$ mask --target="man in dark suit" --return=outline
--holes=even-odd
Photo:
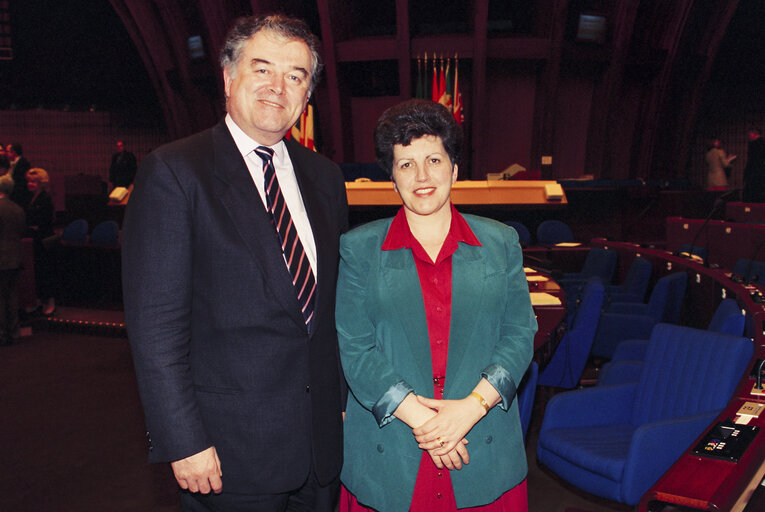
[[[339,364],[334,312],[339,235],[347,229],[347,203],[342,175],[335,163],[283,137],[300,116],[315,85],[320,67],[317,41],[303,22],[280,16],[239,19],[227,37],[221,55],[228,115],[215,127],[158,149],[141,162],[127,209],[122,234],[125,314],[149,436],[151,462],[169,461],[180,486],[183,510],[298,510],[333,511],[342,460],[342,417],[344,386]],[[283,250],[295,241],[293,233],[282,243],[285,212],[301,243]],[[311,266],[294,269],[295,254],[304,254]],[[269,210],[275,203],[287,204],[278,213]]]
[[[23,149],[20,143],[12,143],[7,146],[6,152],[11,164],[10,172],[13,179],[14,185],[13,191],[10,196],[10,199],[26,210],[32,195],[27,186],[26,174],[31,167],[30,163],[23,155]]]
[[[109,178],[110,188],[121,187],[127,188],[133,183],[137,167],[137,161],[135,155],[131,152],[125,149],[123,140],[117,140],[116,145],[117,151],[112,155],[109,172]]]

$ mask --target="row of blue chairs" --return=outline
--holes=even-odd
[[[557,243],[575,242],[573,233],[570,227],[565,223],[556,219],[542,221],[537,228],[536,233],[537,243],[544,245],[553,245]],[[509,220],[504,223],[515,229],[518,234],[521,245],[526,246],[531,244],[531,232],[523,223],[518,221]]]
[[[548,402],[539,435],[537,460],[565,480],[589,493],[630,505],[636,505],[642,496],[719,414],[727,403],[753,355],[753,342],[742,335],[745,329],[745,314],[733,298],[721,301],[706,331],[678,325],[687,283],[686,272],[670,274],[657,280],[647,302],[642,302],[652,270],[651,264],[640,258],[635,258],[622,285],[604,285],[601,276],[592,276],[583,284],[588,275],[570,275],[569,289],[579,293],[565,333],[550,361],[539,373],[538,384],[568,389],[577,387],[589,356],[594,355],[612,359],[601,370],[597,386],[558,394]],[[601,253],[596,257],[602,263],[612,257]]]
[[[94,227],[89,236],[88,233],[89,225],[86,219],[76,219],[67,224],[64,229],[61,236],[61,241],[69,243],[84,243],[89,241],[90,243],[103,246],[112,246],[117,245],[119,237],[119,228],[117,223],[113,220],[109,220],[101,222]]]

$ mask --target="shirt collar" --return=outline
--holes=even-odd
[[[236,123],[228,113],[225,118],[225,122],[240,153],[244,157],[253,152],[256,147],[265,145],[258,142],[247,135]],[[274,150],[274,156],[275,162],[283,161],[284,157],[285,146],[282,139],[278,143],[272,146],[267,146]]]
[[[406,217],[403,205],[398,211],[393,220],[381,249],[385,251],[406,248],[411,248],[420,245],[411,233]],[[475,235],[462,215],[456,209],[450,202],[452,213],[450,228],[444,243],[444,247],[454,246],[455,251],[458,243],[461,242],[475,246],[481,246],[480,242]],[[449,254],[454,253],[453,249]],[[446,252],[442,249],[442,253]]]

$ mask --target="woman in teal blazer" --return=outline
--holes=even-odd
[[[525,510],[526,459],[515,391],[531,360],[536,323],[522,266],[522,255],[515,230],[495,221],[456,212],[448,197],[456,177],[461,145],[460,128],[444,106],[424,100],[411,100],[385,111],[375,130],[377,160],[388,170],[404,205],[395,217],[369,223],[342,236],[336,314],[342,364],[351,391],[346,409],[341,511],[449,510],[487,506],[486,510]]]

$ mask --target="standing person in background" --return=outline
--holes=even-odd
[[[708,142],[705,157],[705,161],[708,169],[707,184],[707,188],[711,190],[723,190],[728,188],[728,173],[725,169],[730,169],[731,162],[736,158],[736,155],[727,156],[725,151],[721,146],[720,140],[716,138],[711,138]]]
[[[13,181],[9,175],[0,176],[0,345],[6,345],[15,343],[19,340],[18,301],[18,283],[22,260],[21,242],[26,226],[24,211],[16,204],[9,199],[14,186]],[[3,155],[0,160],[7,160]]]
[[[125,149],[123,140],[117,140],[116,145],[117,151],[112,155],[109,173],[110,190],[116,187],[122,187],[127,188],[133,183],[137,169],[137,163],[135,155],[131,152]]]
[[[530,363],[537,326],[531,303],[516,231],[494,220],[459,213],[450,202],[450,190],[457,178],[462,139],[460,128],[450,111],[441,104],[424,100],[410,100],[384,111],[375,129],[375,150],[378,162],[389,174],[404,205],[394,218],[370,222],[342,236],[336,314],[342,363],[350,391],[347,406],[340,511],[435,512],[462,509],[502,512],[527,511],[525,450],[515,391]]]
[[[753,128],[748,131],[749,144],[748,142],[747,162],[744,171],[744,184],[742,201],[746,202],[765,202],[765,139],[763,139],[760,129]]]
[[[122,236],[123,285],[126,321],[147,427],[151,462],[170,462],[181,492],[182,509],[186,511],[334,511],[342,458],[342,409],[345,397],[334,318],[339,236],[347,227],[347,204],[343,175],[336,164],[284,136],[302,113],[317,82],[320,68],[319,43],[303,21],[277,15],[238,19],[220,51],[228,116],[213,128],[158,149],[142,160],[126,211]]]
[[[30,163],[23,155],[23,149],[20,143],[11,143],[6,148],[6,152],[11,164],[11,173],[14,183],[14,187],[13,192],[10,196],[11,200],[23,208],[25,210],[31,198],[31,194],[28,189],[26,181],[26,173],[31,167]]]
[[[33,312],[38,309],[44,316],[52,316],[55,311],[55,287],[56,282],[54,253],[45,240],[54,235],[53,225],[54,207],[50,193],[50,179],[48,174],[43,168],[32,168],[27,172],[26,179],[31,198],[26,211],[27,225],[27,237],[33,238],[36,292],[39,303],[28,312]]]

